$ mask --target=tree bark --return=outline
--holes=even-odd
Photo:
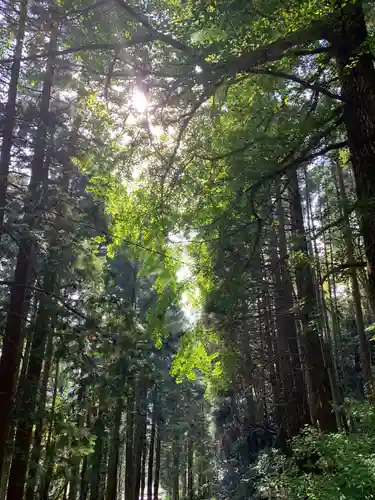
[[[4,217],[6,209],[6,195],[7,191],[9,170],[11,158],[11,153],[13,138],[13,133],[16,117],[16,108],[17,90],[21,65],[21,61],[27,16],[28,0],[20,0],[20,5],[18,31],[16,37],[16,43],[14,51],[14,61],[11,68],[7,100],[3,122],[3,132],[1,153],[0,160],[0,240],[2,236],[4,228]]]
[[[10,420],[10,413],[16,385],[16,376],[19,366],[22,347],[22,327],[27,295],[27,291],[35,248],[35,244],[32,235],[26,234],[20,240],[14,279],[14,284],[11,288],[9,308],[5,330],[0,363],[0,406],[2,410],[0,414],[0,471],[2,467]],[[39,123],[36,134],[33,159],[31,163],[31,177],[29,187],[29,199],[25,204],[25,215],[24,220],[27,224],[30,231],[36,228],[38,217],[38,211],[43,209],[45,183],[48,179],[48,166],[44,165],[44,159],[46,143],[50,100],[55,64],[55,56],[50,56],[47,63],[41,98]],[[52,30],[48,51],[52,53],[56,49],[58,29],[56,25]]]
[[[7,496],[7,500],[22,500],[24,492],[30,445],[31,445],[32,431],[35,420],[35,407],[40,375],[41,373],[48,327],[49,323],[52,303],[50,295],[53,291],[56,279],[56,276],[50,258],[48,264],[50,268],[45,270],[45,276],[43,288],[46,294],[41,297],[38,314],[36,320],[32,344],[26,377],[26,383],[23,392],[19,422],[16,433],[15,442],[15,451],[13,457],[10,473]]]
[[[277,344],[273,334],[272,333],[273,329],[269,319],[271,317],[272,311],[269,305],[269,294],[265,293],[261,302],[258,300],[258,311],[260,318],[263,311],[264,319],[264,332],[260,322],[261,332],[261,337],[264,337],[265,344],[267,345],[267,352],[270,383],[272,389],[273,403],[276,424],[278,429],[278,434],[275,442],[277,446],[284,450],[287,450],[287,435],[284,423],[285,415],[285,407],[280,405],[281,395],[281,385],[279,363],[277,352]]]
[[[282,306],[283,310],[283,326],[285,329],[287,346],[289,353],[292,373],[291,374],[292,379],[288,385],[292,386],[291,398],[292,403],[298,408],[299,418],[294,411],[293,417],[289,422],[291,436],[295,436],[298,431],[298,427],[301,428],[305,425],[311,423],[308,406],[306,388],[304,383],[302,366],[300,357],[298,333],[295,320],[295,316],[293,312],[294,306],[294,302],[293,297],[294,293],[290,270],[288,264],[287,256],[289,252],[286,238],[285,227],[285,215],[280,192],[277,198],[277,216],[279,223],[278,230],[280,259],[281,289],[284,298]]]
[[[72,456],[72,475],[71,479],[69,483],[69,500],[75,500],[77,499],[79,480],[79,476],[81,460],[81,456]],[[83,377],[83,373],[81,371],[81,382],[80,382],[77,400],[78,413],[77,420],[77,425],[79,429],[83,429],[85,422],[85,417],[83,409],[85,408],[86,392],[87,392],[85,379],[84,381]]]
[[[173,465],[172,472],[173,476],[172,483],[172,500],[179,500],[179,444],[177,440],[177,436],[174,436],[172,444],[172,457]]]
[[[193,469],[193,456],[194,454],[193,441],[192,437],[189,437],[188,439],[187,468],[187,496],[188,500],[193,500],[194,494],[194,490]]]
[[[34,435],[34,441],[31,454],[27,485],[26,490],[25,500],[35,500],[35,491],[37,480],[37,474],[41,451],[41,447],[45,416],[45,410],[47,395],[48,380],[49,378],[53,353],[53,337],[54,329],[51,324],[48,336],[47,345],[45,355],[45,359],[43,369],[42,380],[40,386],[39,397]]]
[[[135,424],[133,453],[134,461],[134,499],[138,500],[141,481],[141,470],[143,445],[145,437],[146,425],[146,414],[145,407],[147,391],[144,380],[140,380],[137,396],[136,413],[136,420]]]
[[[107,485],[106,500],[116,500],[117,496],[117,478],[119,458],[120,440],[120,429],[123,406],[123,399],[121,394],[117,398],[115,407],[110,449],[107,480]]]
[[[86,500],[89,492],[89,471],[88,464],[89,460],[87,454],[83,460],[81,474],[80,488],[80,492],[79,499],[82,500]],[[91,429],[92,425],[91,417],[92,417],[88,402],[87,400],[87,404],[86,413],[87,419],[86,424],[88,429]]]
[[[153,406],[151,427],[149,445],[148,463],[147,482],[147,499],[152,500],[152,487],[153,483],[154,461],[155,440],[156,426],[156,415],[157,417],[156,408],[156,395],[154,395],[154,399]]]
[[[158,500],[159,496],[159,486],[160,476],[161,454],[161,423],[159,418],[158,420],[156,430],[156,436],[155,441],[156,439],[155,454],[155,462],[154,485],[154,500]]]
[[[306,390],[302,376],[302,369],[299,354],[297,332],[293,311],[293,291],[287,261],[287,250],[285,234],[284,209],[279,195],[277,205],[278,235],[278,243],[275,234],[272,239],[270,251],[275,283],[275,315],[278,334],[276,345],[280,368],[280,376],[282,383],[282,396],[279,404],[284,406],[285,423],[289,437],[296,436],[304,425],[309,422]],[[279,256],[277,252],[277,245],[279,249]]]
[[[134,500],[134,484],[135,480],[133,472],[134,470],[134,462],[133,464],[134,456],[133,448],[134,444],[134,423],[135,399],[133,389],[132,387],[129,387],[129,392],[127,404],[126,431],[126,453],[125,476],[125,496],[126,500]]]
[[[373,303],[375,300],[375,172],[374,168],[375,160],[375,71],[373,63],[373,56],[368,45],[368,37],[361,0],[355,0],[351,2],[338,3],[338,8],[341,15],[341,22],[337,28],[332,34],[334,48],[339,69],[344,107],[343,111],[356,186],[361,220],[361,231],[365,246],[365,251],[368,263],[369,285]]]
[[[349,269],[351,284],[357,331],[359,339],[361,359],[361,365],[363,378],[372,397],[374,396],[374,382],[372,373],[370,347],[366,334],[362,308],[361,297],[359,283],[357,275],[357,271],[355,267],[350,267]],[[336,169],[344,221],[343,233],[346,245],[348,262],[355,262],[354,252],[354,248],[346,195],[343,173],[341,165],[337,161]]]
[[[141,475],[140,496],[141,500],[144,500],[146,487],[146,475],[147,453],[148,444],[147,435],[147,421],[145,418],[144,433],[143,443],[142,450],[142,454]]]
[[[182,499],[186,499],[187,493],[187,474],[186,465],[184,462],[184,464],[181,471],[181,484],[182,492],[181,490]]]
[[[0,475],[1,479],[1,483],[0,500],[6,500],[8,482],[12,460],[14,448],[15,428],[17,424],[22,400],[23,390],[25,386],[25,382],[33,337],[33,331],[31,327],[28,331],[27,339],[22,361],[22,365],[18,380],[16,395],[10,419],[10,426],[8,430],[8,441],[3,464],[3,469]],[[36,305],[34,310],[38,311],[39,301],[35,298]],[[32,324],[35,324],[36,311],[33,315]]]
[[[104,413],[104,391],[102,387],[99,402],[98,414],[94,426],[94,432],[96,436],[94,454],[93,452],[90,473],[91,478],[90,493],[90,500],[101,500],[100,495],[101,486],[100,482],[101,476],[101,469],[104,447],[105,434]]]
[[[56,445],[53,433],[55,425],[55,412],[58,389],[59,384],[60,366],[59,359],[56,359],[55,366],[55,372],[53,394],[50,415],[50,419],[47,438],[46,441],[46,450],[44,464],[44,471],[43,471],[40,483],[40,494],[39,496],[40,500],[48,500],[48,495],[53,473],[53,466],[55,454],[55,447]]]
[[[306,361],[311,386],[312,412],[311,418],[314,424],[318,423],[323,431],[336,431],[337,427],[335,415],[332,410],[332,392],[329,374],[326,365],[324,341],[317,329],[317,303],[307,246],[307,242],[304,228],[300,192],[298,182],[297,172],[293,171],[290,175],[290,182],[289,189],[290,195],[291,221],[293,237],[293,250],[295,254],[295,267],[297,290],[300,303],[299,312],[302,328],[301,349]]]

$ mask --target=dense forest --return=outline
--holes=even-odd
[[[0,0],[0,126],[2,135],[0,169],[0,500],[346,500],[375,498],[375,344],[375,2],[362,0]]]

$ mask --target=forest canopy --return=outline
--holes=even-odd
[[[97,0],[0,0],[0,267],[0,500],[170,500],[373,499],[375,426],[374,400],[375,260],[375,55],[374,2],[365,0],[231,0]]]

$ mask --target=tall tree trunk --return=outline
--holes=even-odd
[[[54,325],[51,324],[48,336],[42,378],[40,386],[39,397],[34,435],[33,440],[33,446],[31,454],[28,476],[28,480],[26,488],[25,500],[33,500],[35,497],[35,491],[37,480],[37,475],[39,464],[43,431],[44,425],[48,383],[50,373],[53,354],[53,347]]]
[[[79,499],[82,500],[86,500],[87,498],[88,493],[89,485],[87,478],[88,460],[87,456],[85,456],[83,460],[82,465],[80,481],[80,490]]]
[[[272,311],[269,305],[269,294],[265,293],[261,301],[258,301],[258,314],[260,318],[263,311],[264,321],[264,330],[260,321],[261,337],[264,337],[267,347],[268,367],[269,371],[270,383],[272,390],[273,403],[275,414],[275,418],[278,430],[277,443],[276,443],[281,449],[286,450],[287,448],[287,436],[284,423],[285,415],[285,407],[280,405],[281,395],[281,385],[279,365],[276,340],[272,334],[273,329],[271,327],[269,318],[272,317]]]
[[[53,291],[56,279],[55,272],[53,268],[53,259],[49,259],[45,273],[45,277],[43,287],[45,294],[40,301],[38,314],[36,320],[26,379],[26,383],[23,392],[20,416],[15,439],[15,452],[13,457],[9,480],[7,498],[9,500],[22,500],[23,496],[26,477],[29,453],[31,442],[33,426],[35,422],[35,407],[40,375],[41,373],[48,327],[50,318],[51,308],[53,302],[50,295]]]
[[[285,325],[288,320],[286,315],[291,314],[286,311],[284,306],[285,292],[283,288],[280,273],[280,263],[277,254],[276,238],[272,239],[270,251],[275,284],[274,295],[275,310],[274,312],[276,321],[277,333],[274,349],[275,349],[275,361],[280,381],[278,393],[279,398],[276,404],[280,407],[279,410],[282,416],[279,423],[280,427],[279,432],[290,437],[296,434],[300,428],[299,419],[300,411],[297,404],[293,402],[293,371],[291,366],[286,337],[289,333]],[[285,431],[280,428],[285,426]]]
[[[177,436],[174,436],[172,444],[172,456],[173,466],[172,471],[173,477],[172,482],[173,480],[172,489],[172,500],[179,500],[179,452],[180,452],[179,448],[179,444],[177,440]]]
[[[279,256],[277,254],[276,234],[271,243],[271,258],[275,283],[275,312],[278,335],[277,345],[281,371],[281,377],[283,389],[283,395],[282,399],[285,406],[285,415],[289,438],[295,436],[305,424],[309,422],[306,388],[304,384],[299,354],[297,331],[293,310],[293,290],[287,260],[288,251],[286,242],[284,210],[280,196],[278,196],[277,203],[278,236]]]
[[[361,0],[355,0],[350,2],[338,2],[337,7],[341,13],[341,20],[336,31],[332,31],[332,39],[340,74],[342,93],[344,101],[344,119],[346,127],[358,198],[361,218],[361,231],[365,245],[365,251],[368,263],[368,271],[370,291],[373,298],[375,297],[375,174],[374,166],[375,162],[375,71],[371,50],[368,44],[368,37]]]
[[[21,61],[27,16],[28,0],[20,0],[20,7],[18,21],[18,31],[16,37],[16,42],[13,56],[14,60],[11,69],[7,100],[3,122],[2,146],[0,160],[0,240],[2,236],[4,228],[4,218],[6,207],[6,195],[8,183],[8,177],[11,158],[11,151],[13,139],[13,132],[16,116],[16,108],[17,90],[21,65]]]
[[[147,391],[145,385],[145,381],[141,379],[138,389],[136,411],[136,418],[134,436],[133,456],[134,458],[134,499],[138,500],[141,481],[141,471],[142,457],[143,443],[145,438],[146,424],[146,411],[145,411]]]
[[[109,442],[107,432],[105,432],[103,438],[103,442],[101,458],[100,467],[99,483],[98,498],[100,500],[105,500],[106,484],[107,479],[109,448]]]
[[[156,387],[155,389],[153,405],[151,427],[149,445],[148,463],[147,482],[147,499],[152,500],[152,487],[153,483],[154,461],[155,440],[156,426],[156,419],[157,415],[156,410]]]
[[[153,495],[154,500],[158,500],[159,496],[159,486],[160,476],[161,454],[161,422],[159,418],[158,420],[156,430],[156,435],[155,439],[156,443],[155,448],[155,461],[154,484],[154,497]]]
[[[88,495],[89,491],[89,466],[88,468],[89,460],[87,454],[83,460],[81,474],[80,490],[80,494],[79,499],[82,500],[87,500]],[[89,406],[87,399],[87,406],[86,410],[87,420],[86,424],[88,429],[91,429],[92,425],[91,416],[91,412]]]
[[[53,467],[56,443],[53,434],[55,426],[55,412],[59,381],[59,374],[60,365],[58,357],[55,363],[55,373],[54,384],[50,414],[48,433],[46,441],[46,448],[44,464],[44,471],[43,469],[40,485],[40,494],[39,496],[40,500],[48,500],[48,495],[53,473]]]
[[[47,393],[48,381],[51,367],[53,352],[53,339],[54,327],[51,325],[49,330],[42,377],[40,388],[38,404],[33,446],[31,454],[27,485],[26,490],[25,500],[33,500],[35,497],[35,491],[37,480],[37,475],[38,467],[41,451],[41,447],[44,423],[46,401],[47,397]]]
[[[181,475],[182,499],[186,499],[187,495],[187,472],[186,463],[185,460],[181,471]],[[184,447],[185,449],[186,451],[186,447]]]
[[[328,288],[328,298],[330,306],[330,317],[331,321],[323,321],[324,313],[321,308],[317,308],[318,312],[317,323],[319,331],[323,332],[326,327],[326,342],[323,346],[323,348],[327,346],[326,355],[329,361],[326,365],[331,382],[332,398],[334,405],[334,410],[338,428],[341,428],[343,423],[341,416],[341,406],[343,402],[337,381],[339,380],[338,362],[339,358],[338,352],[339,340],[340,336],[336,303],[333,297],[336,294],[331,291],[336,289],[334,275],[328,274],[327,282]],[[332,236],[329,228],[327,238],[325,232],[322,234],[323,250],[323,258],[328,272],[332,266]],[[324,294],[316,292],[317,302],[318,306],[322,305],[325,306]],[[319,202],[319,208],[321,215],[322,224],[324,224],[323,209],[320,197]],[[319,295],[323,295],[323,300],[319,302]],[[327,184],[323,186],[324,191],[327,192]],[[315,279],[316,288],[321,286],[321,283],[317,284]],[[330,222],[328,216],[328,224]],[[330,253],[331,263],[329,258]]]
[[[16,382],[16,376],[19,366],[22,347],[22,327],[27,295],[27,291],[35,246],[33,237],[29,233],[20,238],[19,249],[14,278],[14,283],[11,288],[9,308],[5,330],[0,363],[0,406],[2,410],[0,414],[0,470],[2,469],[12,404]],[[45,184],[48,179],[48,166],[44,165],[44,161],[49,115],[49,109],[52,83],[55,67],[55,59],[52,54],[48,59],[41,97],[39,124],[36,134],[33,159],[31,163],[31,177],[29,187],[29,199],[25,204],[25,216],[24,221],[28,226],[30,230],[35,229],[39,211],[43,208]],[[56,49],[57,41],[57,25],[52,30],[48,51],[53,54]]]
[[[104,391],[102,388],[100,393],[98,414],[94,426],[94,432],[96,436],[94,454],[93,452],[90,474],[91,478],[90,495],[90,500],[101,500],[100,496],[101,484],[101,469],[103,457],[105,435],[104,412]]]
[[[129,392],[127,404],[126,423],[126,448],[125,491],[125,496],[126,500],[134,500],[134,484],[135,480],[133,472],[134,472],[134,453],[133,449],[134,443],[134,422],[135,402],[135,398],[133,388],[129,386]]]
[[[357,330],[359,339],[361,359],[361,366],[364,380],[372,396],[374,396],[374,383],[371,366],[371,359],[369,343],[366,335],[361,300],[360,289],[356,269],[354,266],[349,268],[350,278]],[[348,206],[342,168],[338,161],[336,170],[339,187],[344,222],[343,233],[346,245],[348,262],[354,262],[355,258],[353,240],[348,209]]]
[[[117,496],[117,478],[119,458],[120,440],[120,431],[121,419],[123,407],[123,400],[122,395],[118,395],[115,408],[114,415],[111,439],[110,448],[108,471],[107,480],[107,485],[106,500],[116,500]]]
[[[191,436],[189,436],[188,441],[187,465],[187,496],[188,500],[193,500],[194,494],[193,468],[193,454],[194,456],[193,440]]]
[[[11,467],[14,447],[15,429],[20,413],[20,409],[22,400],[23,390],[25,386],[26,375],[33,337],[33,330],[31,327],[28,331],[26,346],[24,351],[21,370],[18,378],[17,391],[14,404],[12,410],[10,420],[10,427],[8,430],[8,441],[3,466],[3,470],[0,475],[1,479],[0,494],[0,500],[5,500],[7,492],[8,481]],[[36,305],[34,310],[38,311],[39,301],[35,298]],[[35,324],[36,313],[34,313],[32,321],[31,325]]]
[[[279,223],[279,243],[280,259],[281,287],[284,297],[283,309],[284,315],[284,327],[287,334],[286,338],[290,359],[293,379],[294,383],[291,395],[291,399],[298,408],[299,414],[299,418],[295,418],[290,422],[291,434],[293,437],[297,431],[297,426],[301,427],[311,422],[309,412],[306,389],[304,382],[302,366],[300,357],[298,335],[294,313],[292,313],[294,306],[294,302],[293,298],[294,292],[287,257],[289,253],[287,243],[285,229],[285,215],[280,192],[277,198],[277,215]]]
[[[307,242],[304,228],[300,192],[298,182],[297,172],[293,171],[290,175],[290,199],[291,219],[293,238],[293,250],[296,254],[295,271],[298,296],[300,303],[299,310],[302,328],[301,348],[306,361],[311,387],[312,409],[313,413],[312,418],[313,423],[318,423],[323,431],[337,431],[336,417],[332,410],[332,390],[329,375],[326,364],[327,359],[324,341],[320,336],[317,327],[317,303],[307,246]]]
[[[142,454],[141,475],[140,496],[141,500],[144,500],[146,487],[146,476],[147,454],[148,443],[147,436],[147,421],[145,417],[144,434],[142,450]]]
[[[71,479],[69,483],[69,500],[75,500],[77,499],[79,480],[79,476],[81,460],[81,456],[72,456],[72,475]],[[85,421],[85,415],[83,409],[86,405],[85,406],[86,392],[86,381],[82,378],[83,374],[81,371],[81,380],[78,393],[77,402],[77,406],[79,410],[77,420],[77,425],[79,429],[83,429]]]

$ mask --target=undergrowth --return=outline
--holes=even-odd
[[[318,429],[308,427],[293,441],[291,457],[287,457],[277,454],[268,455],[266,467],[262,467],[261,479],[258,484],[256,499],[268,500],[360,500],[375,499],[375,408],[368,404],[351,404],[349,418],[353,428],[351,432],[342,431],[330,434],[321,433]]]

